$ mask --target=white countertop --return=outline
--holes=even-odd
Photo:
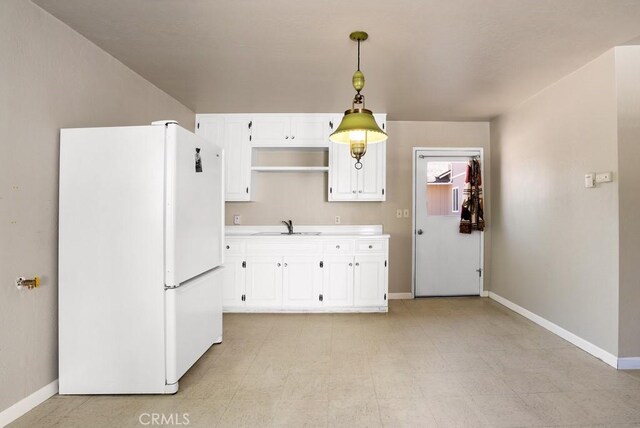
[[[287,229],[285,224],[277,225],[259,226],[255,225],[239,226],[225,226],[225,234],[227,238],[236,237],[269,238],[279,237],[294,238],[325,237],[360,238],[364,237],[381,238],[389,238],[389,234],[384,234],[382,225],[294,225],[294,235],[287,234]]]

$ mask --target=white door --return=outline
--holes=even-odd
[[[385,173],[386,141],[368,145],[366,153],[361,160],[363,166],[358,175],[358,184],[357,189],[358,195],[358,199],[363,200],[380,201],[384,201],[386,197],[384,188],[385,184]]]
[[[249,127],[250,119],[247,117],[226,117],[224,126],[225,174],[225,201],[249,201],[251,190],[251,149],[249,139]]]
[[[242,265],[244,260],[243,256],[225,256],[224,270],[222,272],[223,304],[223,308],[243,306],[244,302],[242,297],[245,292],[245,269]]]
[[[355,257],[354,292],[354,302],[355,306],[381,306],[385,305],[386,295],[386,290],[385,259],[384,255],[366,255]]]
[[[323,262],[323,306],[328,307],[348,307],[353,306],[353,292],[354,262],[352,256],[325,256]]]
[[[471,157],[480,153],[432,152],[424,150],[415,152],[415,237],[415,293],[416,297],[432,296],[479,295],[481,284],[481,240],[482,232],[474,231],[470,234],[459,233],[460,211],[464,196],[464,185],[467,164]]]
[[[255,146],[278,146],[289,145],[291,141],[290,128],[290,116],[281,114],[267,115],[252,115],[251,138],[251,143]]]
[[[283,269],[283,307],[298,308],[317,306],[321,305],[320,296],[322,289],[322,274],[319,257],[313,256],[288,256],[284,258]]]
[[[246,266],[245,306],[257,308],[263,307],[278,308],[282,306],[282,273],[283,275],[282,257],[264,256],[247,257]]]
[[[349,144],[330,143],[329,188],[329,201],[334,201],[357,200],[357,175],[358,171],[354,168],[355,160],[350,156]]]
[[[223,226],[224,217],[223,184],[223,165],[222,150],[212,142],[198,136],[172,123],[166,127],[166,143],[167,147],[166,176],[166,286],[174,286],[222,264]]]
[[[316,114],[291,115],[290,136],[291,144],[298,146],[306,146],[327,147],[329,142],[328,138],[330,133],[330,117]]]

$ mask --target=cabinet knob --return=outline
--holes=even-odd
[[[291,139],[295,139],[295,136],[291,136]]]
[[[354,190],[351,192],[354,194],[357,192]]]
[[[226,249],[230,249],[230,246],[228,245],[226,245]]]
[[[287,267],[289,265],[286,263],[284,263],[284,267]]]
[[[354,265],[351,263],[349,263],[350,268],[352,266]]]
[[[359,266],[359,262],[356,262],[356,266]]]
[[[289,136],[285,136],[285,139],[289,139]]]
[[[374,247],[371,245],[369,245],[368,248],[371,249]]]
[[[340,245],[336,245],[336,249],[340,249]]]
[[[277,266],[280,267],[281,265],[281,263],[277,263]]]
[[[358,193],[363,193],[363,191],[361,190],[359,190]]]

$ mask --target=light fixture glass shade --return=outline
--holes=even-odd
[[[331,142],[346,144],[351,144],[355,141],[364,141],[369,144],[381,142],[387,140],[387,133],[378,126],[371,111],[363,108],[364,109],[353,109],[347,110],[339,126],[329,137]]]

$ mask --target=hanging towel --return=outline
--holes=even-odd
[[[484,225],[483,201],[482,190],[481,168],[479,160],[475,159],[468,162],[466,173],[464,194],[465,198],[462,204],[460,227],[459,229],[460,233],[465,233],[470,234],[473,230],[484,231]]]

